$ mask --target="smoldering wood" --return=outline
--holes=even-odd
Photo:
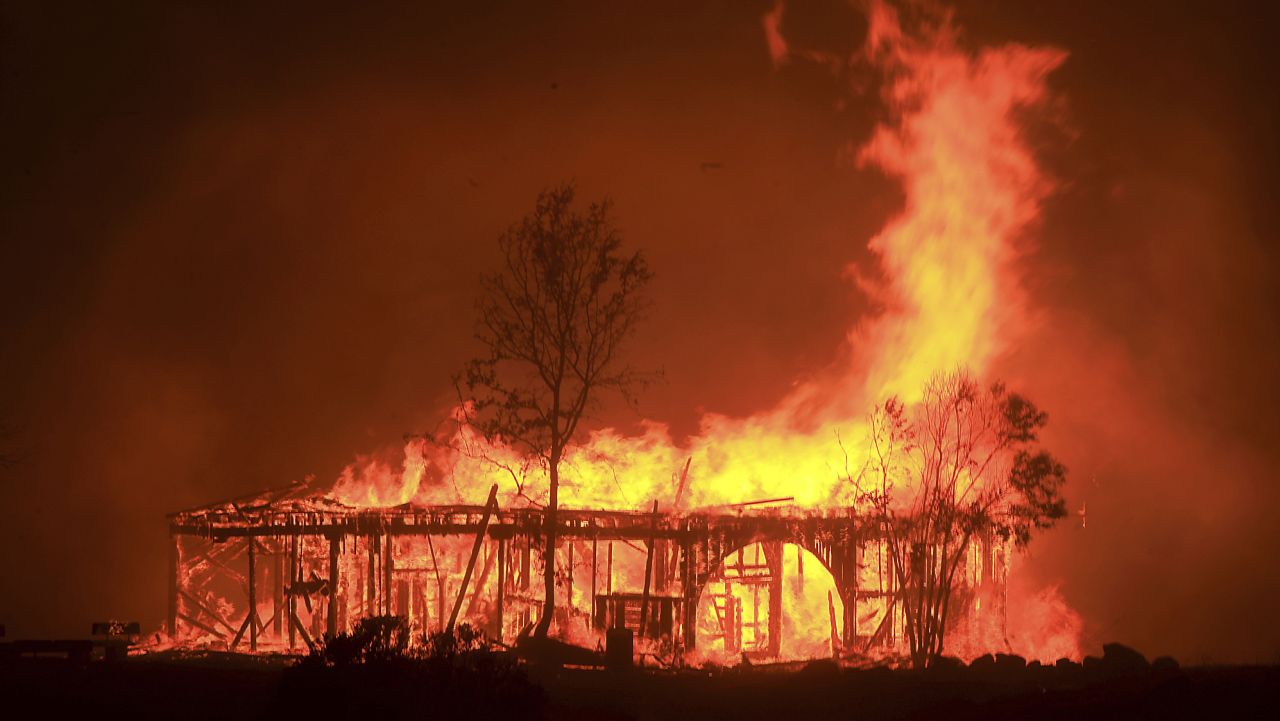
[[[185,601],[199,611],[210,617],[218,624],[222,625],[230,634],[234,635],[236,630],[220,615],[211,609],[197,598],[183,590],[179,590],[179,596]]]
[[[188,615],[179,612],[177,615],[180,620],[205,632],[220,639],[226,637],[219,631],[211,627]]]

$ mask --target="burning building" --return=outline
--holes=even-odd
[[[1050,104],[1045,79],[1066,57],[1058,50],[1011,45],[974,53],[958,42],[948,15],[909,33],[889,6],[871,2],[867,48],[853,60],[792,50],[766,17],[774,65],[796,58],[871,64],[884,74],[883,97],[891,112],[853,157],[902,184],[903,208],[867,243],[875,266],[842,268],[877,310],[848,331],[835,368],[796,382],[772,407],[741,418],[706,413],[695,436],[678,443],[660,423],[644,423],[638,436],[598,429],[565,460],[571,469],[557,519],[555,559],[541,557],[547,515],[518,482],[516,492],[477,506],[497,476],[495,466],[509,470],[526,465],[510,448],[484,444],[461,429],[441,445],[411,440],[399,465],[364,458],[348,467],[330,491],[301,485],[173,514],[168,627],[177,642],[225,644],[229,648],[301,648],[371,615],[398,614],[423,631],[466,619],[509,643],[533,623],[543,603],[536,577],[547,563],[556,568],[556,633],[591,647],[609,627],[631,628],[648,654],[766,658],[882,654],[901,650],[905,633],[900,588],[878,526],[859,512],[848,469],[866,460],[839,439],[865,436],[867,409],[893,396],[915,404],[930,376],[963,365],[983,379],[1027,326],[1029,313],[1015,260],[1028,251],[1027,238],[1052,187],[1022,136],[1021,117]],[[980,536],[960,550],[946,650],[958,654],[1007,648],[1005,588],[1011,550],[1006,541]],[[1069,632],[1064,643],[1042,653],[1073,655]],[[696,459],[697,481],[686,484],[687,458]]]
[[[250,651],[307,649],[323,636],[348,630],[360,616],[399,615],[425,633],[464,621],[507,644],[529,628],[540,613],[545,513],[537,508],[498,508],[494,493],[486,505],[403,505],[381,508],[357,508],[297,486],[172,513],[168,629],[175,642]],[[640,639],[639,647],[669,663],[693,658],[772,659],[825,655],[871,657],[902,650],[903,618],[895,603],[900,594],[876,528],[850,508],[801,509],[777,500],[689,510],[655,507],[648,512],[561,508],[558,515],[556,628],[582,645],[599,646],[608,628],[628,628]],[[958,620],[952,638],[963,647],[966,636],[998,629],[1003,624],[1006,547],[999,540],[976,543],[966,558],[964,578],[953,602]],[[826,614],[805,614],[796,603],[815,593],[825,597]]]

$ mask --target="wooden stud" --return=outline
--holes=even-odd
[[[168,581],[167,631],[171,639],[177,636],[177,625],[179,614],[179,605],[178,596],[181,573],[179,541],[180,537],[176,534],[171,534],[171,540],[169,552]]]
[[[251,652],[257,652],[258,630],[256,584],[256,544],[253,537],[249,536],[247,540],[248,572],[248,615],[246,622],[249,627],[250,648]]]
[[[329,596],[327,618],[327,628],[326,633],[328,637],[335,637],[338,632],[339,568],[339,557],[341,534],[335,533],[329,536],[329,573],[328,584]]]
[[[393,605],[393,575],[394,569],[393,538],[388,530],[384,545],[382,590],[383,594],[382,611],[383,615],[393,615],[394,611]]]
[[[293,651],[296,641],[295,628],[302,628],[296,617],[296,596],[294,592],[289,592],[286,602],[288,616],[290,620],[288,627],[288,648]],[[298,569],[298,536],[291,534],[289,542],[289,580],[290,590],[294,591],[295,579],[300,579],[300,573]]]
[[[507,546],[505,537],[498,540],[498,584],[496,606],[497,640],[501,644],[504,640],[504,607],[507,577],[507,565],[508,561],[506,552]]]

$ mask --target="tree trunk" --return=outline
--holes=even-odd
[[[549,502],[545,512],[546,536],[544,559],[544,599],[542,611],[534,633],[536,638],[543,638],[547,636],[554,611],[556,535],[558,499],[558,458],[553,458],[549,465]]]

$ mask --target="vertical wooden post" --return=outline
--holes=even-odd
[[[612,596],[612,585],[613,575],[612,571],[613,567],[613,543],[611,540],[608,544],[607,557],[607,571],[606,596]]]
[[[337,635],[338,625],[339,573],[339,556],[341,533],[333,532],[329,538],[329,576],[328,581],[329,595],[327,621],[327,636],[332,637]]]
[[[596,602],[597,588],[598,562],[598,554],[597,547],[598,539],[593,530],[592,541],[592,568],[590,608],[593,615]]]
[[[769,635],[768,646],[770,655],[777,656],[780,652],[783,609],[782,611],[783,580],[785,565],[783,555],[783,544],[779,541],[773,541],[764,547],[765,554],[770,573],[768,615],[769,613],[768,631]]]
[[[845,571],[837,577],[837,590],[841,595],[843,610],[842,649],[855,648],[858,633],[857,622],[858,568],[862,560],[863,547],[854,541],[850,546],[837,546]],[[892,616],[888,621],[890,625],[890,634],[894,633],[892,627],[893,621]],[[891,603],[888,612],[893,613]]]
[[[287,623],[288,633],[288,648],[293,651],[296,641],[296,628],[299,624],[296,620],[296,596],[295,579],[299,575],[297,571],[298,561],[298,537],[295,535],[290,537],[289,544],[289,581],[290,591],[287,595],[286,605],[289,618]]]
[[[445,581],[439,570],[439,566],[430,533],[426,535],[432,562],[434,574],[436,579],[437,593],[437,608],[435,613],[437,630],[443,631],[445,622],[444,615],[444,601],[446,593],[445,585]]]
[[[281,640],[282,632],[282,624],[285,620],[284,605],[284,583],[283,579],[285,564],[285,556],[279,545],[278,537],[274,539],[275,543],[273,578],[273,610],[272,633],[277,643]]]
[[[394,614],[393,601],[393,573],[394,569],[393,546],[393,537],[388,530],[384,545],[383,576],[382,590],[383,594],[383,615],[390,615]]]
[[[520,586],[521,590],[528,590],[530,586],[531,547],[533,542],[531,536],[527,536],[521,550],[520,569]]]
[[[171,542],[169,552],[168,577],[168,593],[167,622],[166,629],[171,639],[177,636],[178,609],[180,584],[180,558],[179,535],[171,531]]]
[[[506,538],[500,538],[498,542],[498,570],[499,574],[496,603],[497,639],[500,643],[504,641],[503,635],[505,630],[504,617],[504,607],[507,576],[506,571],[507,567]]]
[[[697,604],[702,590],[699,584],[701,577],[699,570],[699,557],[698,544],[686,541],[682,554],[685,560],[684,582],[689,586],[685,596],[685,629],[686,649],[695,649],[697,644]]]
[[[647,629],[649,597],[656,543],[656,531],[658,519],[658,503],[656,498],[653,503],[651,530],[647,551],[645,574],[640,613],[640,636],[646,635]]]
[[[371,533],[367,538],[368,548],[368,564],[366,578],[366,591],[365,616],[372,616],[377,614],[377,558],[380,553],[379,544],[379,536]]]
[[[664,540],[655,540],[654,559],[654,588],[660,595],[666,591],[667,583],[667,569],[666,565],[667,551],[667,542]]]
[[[575,540],[570,538],[568,544],[567,592],[567,605],[571,614],[574,609],[573,593],[574,575],[574,552]]]
[[[251,652],[257,652],[258,626],[256,583],[257,570],[256,565],[256,543],[252,535],[246,537],[248,548],[248,621]]]
[[[832,592],[828,589],[829,623],[830,621],[830,645],[833,658],[839,658],[841,646],[840,640],[838,632]]]

